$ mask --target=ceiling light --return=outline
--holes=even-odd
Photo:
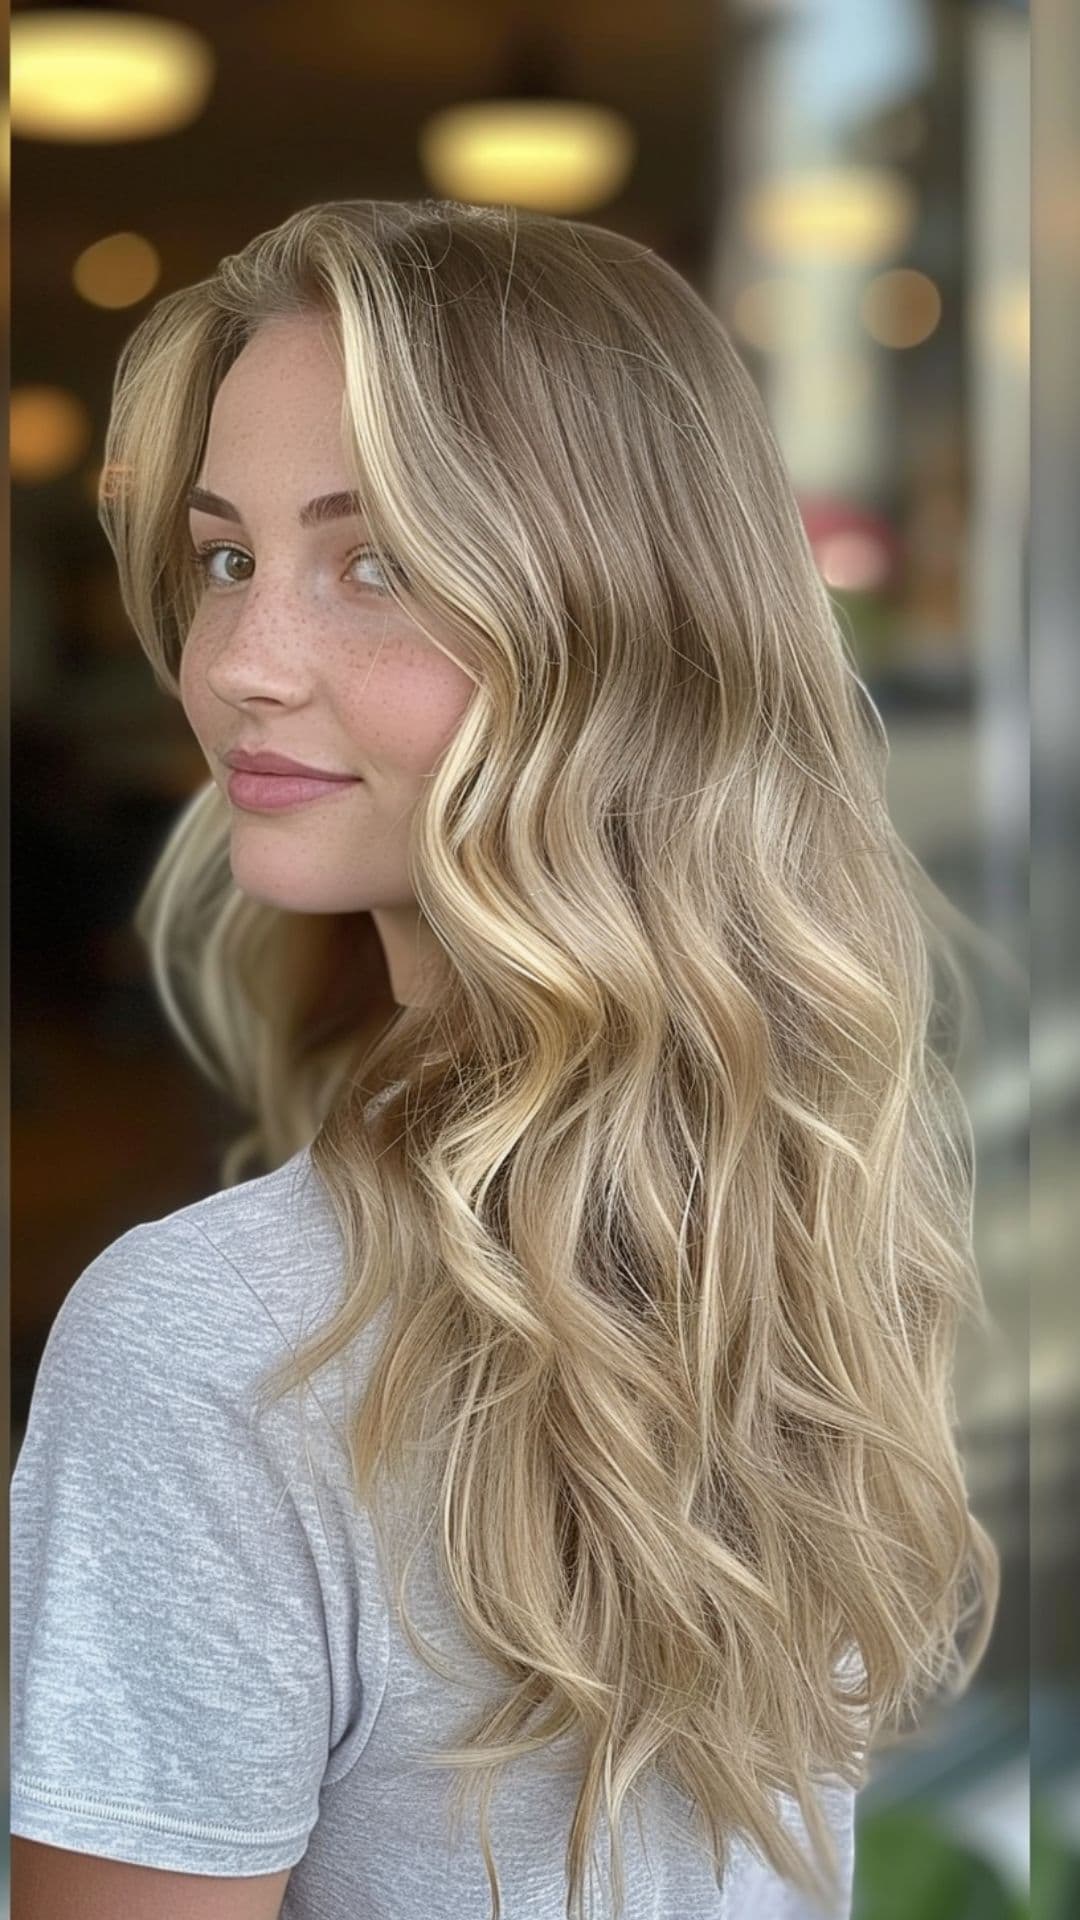
[[[214,80],[214,56],[205,37],[183,24],[145,14],[64,10],[18,11],[10,22],[10,84],[12,132],[18,136],[51,141],[108,142],[167,134],[187,125],[202,111]]]
[[[610,202],[624,187],[636,158],[636,134],[625,116],[611,108],[577,98],[567,75],[563,40],[549,28],[535,21],[512,28],[493,97],[451,105],[432,115],[422,127],[418,141],[421,164],[434,190],[445,197],[487,204],[512,204],[565,215],[588,212]]]
[[[635,136],[626,118],[613,110],[584,102],[507,99],[465,104],[439,111],[426,122],[419,135],[420,157],[429,180],[443,196],[484,203],[509,203],[561,213],[583,212],[607,203],[620,191],[630,172],[636,152]]]

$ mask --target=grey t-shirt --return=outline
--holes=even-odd
[[[480,1706],[501,1696],[508,1683],[467,1640],[450,1603],[431,1536],[411,1565],[406,1600],[422,1634],[453,1662],[453,1685],[419,1661],[400,1628],[368,1515],[353,1500],[341,1427],[386,1323],[381,1315],[307,1393],[259,1412],[250,1396],[264,1371],[334,1309],[343,1272],[340,1233],[307,1148],[276,1170],[124,1232],[79,1275],[50,1328],[11,1485],[12,1832],[60,1847],[176,1871],[239,1877],[291,1867],[282,1920],[484,1920],[492,1905],[473,1803],[453,1840],[446,1825],[453,1771],[422,1767],[416,1752],[457,1743]],[[821,1920],[822,1913],[737,1840],[721,1887],[686,1798],[656,1780],[623,1810],[625,1920]],[[499,1776],[489,1820],[505,1920],[562,1920],[566,1910],[565,1848],[580,1779],[567,1762],[566,1736],[557,1748],[522,1758]],[[845,1870],[841,1920],[850,1914],[855,1793],[839,1781],[820,1790]],[[612,1915],[607,1820],[602,1808],[594,1857],[592,1920]],[[783,1813],[797,1836],[805,1831],[796,1804],[784,1798]]]

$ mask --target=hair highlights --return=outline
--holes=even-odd
[[[579,1898],[601,1792],[616,1837],[622,1803],[644,1770],[656,1765],[698,1808],[719,1868],[737,1831],[800,1887],[820,1893],[834,1867],[814,1784],[827,1772],[861,1785],[869,1743],[943,1684],[961,1691],[985,1651],[997,1601],[997,1550],[969,1508],[954,1432],[950,1367],[961,1313],[986,1320],[971,1247],[971,1133],[952,1072],[931,1046],[935,953],[960,978],[934,917],[951,911],[891,825],[884,800],[885,732],[851,662],[756,391],[721,325],[685,280],[652,251],[596,226],[504,208],[354,200],[307,207],[153,308],[126,345],[117,373],[101,507],[129,615],[162,683],[173,692],[193,591],[182,516],[217,383],[254,328],[281,313],[325,312],[342,355],[347,439],[378,555],[405,569],[412,598],[449,621],[476,668],[477,691],[412,821],[410,883],[438,942],[425,1004],[394,1009],[370,918],[294,917],[238,896],[228,874],[228,810],[212,785],[186,807],[152,874],[138,916],[168,1013],[193,1054],[253,1120],[223,1166],[230,1183],[248,1155],[274,1166],[308,1142],[346,1240],[341,1310],[266,1383],[270,1397],[295,1389],[343,1350],[386,1302],[389,1332],[347,1438],[358,1496],[373,1508],[411,1482],[441,1535],[451,1590],[470,1635],[508,1675],[506,1703],[437,1764],[484,1776],[483,1851],[499,1915],[486,1815],[497,1768],[570,1729],[582,1736],[584,1779],[567,1847],[571,1898]],[[799,1801],[815,1855],[805,1860],[774,1805],[779,1786]]]

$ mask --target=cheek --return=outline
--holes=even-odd
[[[360,673],[345,695],[352,737],[365,743],[373,754],[383,753],[403,773],[419,778],[427,776],[456,733],[475,690],[474,682],[453,663],[440,657],[439,665],[420,655],[412,661],[402,658],[387,663],[385,672]]]
[[[181,704],[188,722],[196,733],[200,733],[202,717],[208,705],[205,678],[201,663],[201,652],[197,637],[190,631],[182,647],[177,668],[177,679]]]
[[[192,696],[194,676],[192,651],[190,637],[183,644],[180,654],[177,673],[181,704],[190,722],[192,716]]]

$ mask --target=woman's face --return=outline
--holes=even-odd
[[[410,817],[424,786],[468,705],[475,683],[388,595],[374,554],[360,552],[367,532],[360,512],[304,524],[300,514],[310,500],[350,490],[342,442],[343,376],[327,322],[318,316],[289,317],[261,326],[228,371],[214,400],[198,488],[219,498],[190,509],[192,547],[213,540],[224,544],[207,558],[201,597],[180,659],[179,680],[182,705],[215,779],[227,798],[231,770],[222,757],[232,749],[275,752],[353,779],[321,789],[319,798],[268,812],[231,798],[231,874],[242,892],[299,913],[371,910],[382,937],[397,1000],[405,998],[421,928],[405,870]],[[425,623],[451,646],[461,643],[424,612]]]

